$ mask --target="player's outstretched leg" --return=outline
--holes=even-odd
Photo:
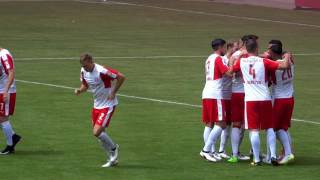
[[[104,130],[105,130],[105,128],[99,125],[95,125],[93,131],[94,134],[99,140],[100,141],[103,148],[106,152],[106,154],[109,154],[109,158],[106,164],[102,165],[102,167],[109,167],[117,165],[118,161],[119,149],[119,145],[115,144],[111,138],[107,134]]]
[[[20,140],[21,140],[21,136],[18,135],[14,132],[10,122],[8,119],[8,117],[0,117],[0,118],[2,129],[7,141],[7,145],[0,153],[0,154],[4,155],[14,153],[15,151],[15,147]]]

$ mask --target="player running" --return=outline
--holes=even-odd
[[[230,69],[223,63],[223,59],[222,57],[225,53],[226,49],[225,44],[226,44],[225,40],[221,39],[216,39],[212,41],[212,46],[214,53],[210,55],[206,61],[205,65],[206,79],[206,83],[202,95],[202,102],[203,106],[202,113],[202,120],[205,125],[204,133],[203,138],[204,136],[205,145],[199,155],[209,161],[214,162],[221,160],[221,157],[216,153],[215,148],[215,144],[217,140],[221,135],[222,130],[226,128],[226,110],[225,101],[223,98],[222,87],[223,89],[222,79],[223,75]]]
[[[20,140],[21,140],[21,136],[18,135],[14,132],[9,120],[9,117],[14,114],[15,105],[16,97],[15,72],[14,61],[12,56],[8,50],[0,48],[0,62],[1,60],[0,67],[0,122],[7,141],[7,145],[4,150],[0,152],[2,155],[13,153],[15,152],[15,147]]]
[[[246,49],[248,53],[248,57],[242,58],[235,63],[232,68],[234,72],[241,71],[243,78],[244,82],[245,98],[245,128],[249,130],[249,134],[253,152],[254,159],[251,165],[256,166],[262,164],[260,158],[260,141],[259,132],[261,129],[265,129],[267,133],[267,139],[270,150],[271,156],[271,162],[274,166],[278,164],[276,157],[276,143],[274,130],[272,129],[273,125],[272,120],[272,105],[271,98],[268,86],[269,78],[269,73],[278,69],[286,69],[290,66],[289,61],[290,55],[288,54],[285,55],[284,61],[276,62],[271,60],[258,57],[258,45],[257,41],[253,39],[249,39],[246,43]]]
[[[274,129],[276,130],[276,134],[282,145],[284,149],[284,156],[279,162],[279,164],[286,164],[291,162],[294,160],[294,156],[292,152],[291,145],[291,139],[289,133],[288,135],[288,130],[291,125],[291,121],[294,105],[294,99],[293,95],[294,91],[293,86],[294,70],[294,66],[293,57],[290,60],[291,67],[287,69],[283,70],[277,70],[271,74],[273,83],[272,88],[272,95],[274,102],[273,109],[273,113]],[[282,61],[283,54],[282,45],[281,41],[277,40],[270,41],[270,43],[274,43],[269,47],[268,54],[273,60]]]
[[[117,71],[113,69],[102,66],[94,62],[92,56],[88,54],[83,54],[80,58],[80,63],[82,67],[80,76],[81,78],[81,85],[79,89],[75,89],[75,94],[78,95],[88,90],[89,90],[93,93],[94,103],[94,107],[92,111],[93,135],[97,137],[100,141],[103,147],[107,154],[109,154],[109,159],[106,164],[102,165],[102,167],[110,167],[116,165],[118,162],[118,157],[119,145],[115,144],[105,131],[109,124],[118,102],[116,94],[121,86],[125,80],[124,75]],[[117,80],[113,88],[112,86],[112,81]]]

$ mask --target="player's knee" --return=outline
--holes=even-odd
[[[101,136],[100,135],[104,130],[104,128],[100,126],[95,126],[93,129],[93,135],[97,137]]]
[[[210,128],[212,128],[214,124],[215,123],[209,122],[210,123],[206,123],[205,127],[206,126]]]
[[[239,128],[240,130],[241,126],[241,123],[239,122],[234,122],[233,125],[234,128]]]
[[[0,123],[2,123],[8,120],[8,117],[4,116],[0,116]]]
[[[94,129],[93,131],[93,135],[96,137],[99,137],[101,133],[102,132],[98,129]]]
[[[223,122],[217,122],[216,125],[221,127],[223,129],[227,128],[226,127],[226,122],[222,121]]]

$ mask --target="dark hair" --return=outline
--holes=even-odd
[[[277,44],[273,44],[270,48],[271,51],[276,54],[281,55],[283,53],[282,46],[282,45]]]
[[[269,44],[276,45],[277,45],[281,46],[282,49],[282,42],[279,40],[273,40],[275,39],[271,40],[270,39]]]
[[[218,38],[219,39],[214,39],[211,44],[212,47],[214,51],[218,50],[220,47],[225,45],[226,43],[226,41],[222,39]]]
[[[245,44],[247,52],[250,53],[255,53],[257,48],[258,48],[258,44],[256,40],[257,39],[250,39],[248,40],[247,40]]]
[[[80,62],[89,61],[87,60],[92,61],[93,59],[93,58],[89,53],[85,53],[81,55],[80,58]]]
[[[242,36],[241,40],[244,44],[248,39],[248,36],[247,35],[243,35],[245,36]]]
[[[257,40],[260,38],[256,35],[251,34],[247,35],[248,37],[248,39],[252,39]]]
[[[244,35],[241,39],[243,43],[245,43],[249,40],[251,39],[256,40],[260,39],[259,38],[258,36],[251,34],[247,35]]]

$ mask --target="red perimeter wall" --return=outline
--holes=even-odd
[[[296,7],[302,7],[311,8],[320,9],[320,0],[296,0],[295,3],[296,3]]]

